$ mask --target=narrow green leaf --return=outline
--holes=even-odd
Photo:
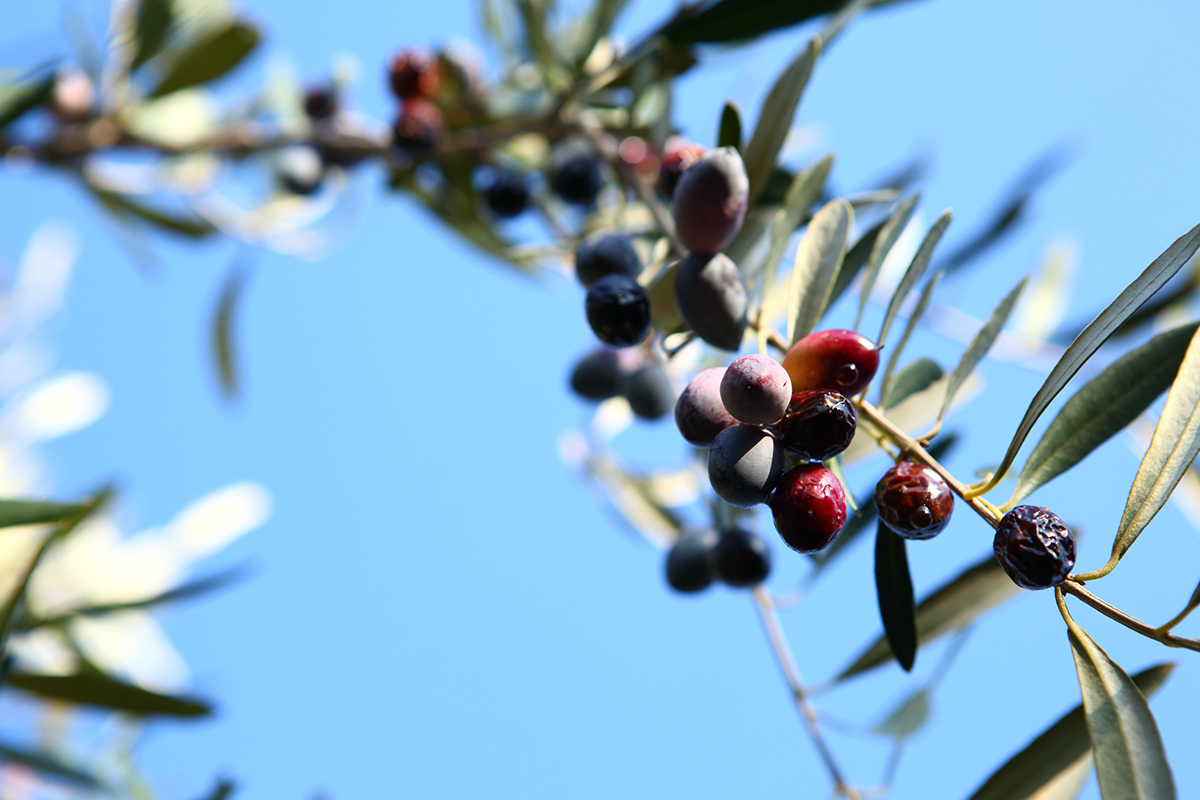
[[[937,219],[927,234],[893,294],[888,306],[877,342],[881,346],[885,341],[891,325],[912,288],[920,281],[933,256],[933,251],[954,216],[947,209]]]
[[[127,196],[99,189],[88,183],[93,195],[111,212],[120,217],[134,217],[159,229],[194,239],[203,238],[216,232],[215,226],[194,214],[176,215],[156,209],[133,200]]]
[[[31,79],[8,85],[0,86],[0,129],[15,121],[27,112],[46,102],[52,94],[56,75],[52,73],[37,79]]]
[[[168,0],[141,0],[138,7],[135,35],[135,54],[130,65],[133,70],[158,54],[166,41],[168,32],[175,21],[172,5]]]
[[[965,626],[1001,602],[1016,594],[1018,589],[990,552],[987,557],[936,590],[918,604],[916,618],[919,647],[950,631]],[[880,636],[849,666],[839,674],[836,680],[841,681],[889,662],[892,658],[892,652],[885,637]]]
[[[939,421],[943,419],[955,395],[994,343],[1004,325],[1011,314],[1028,280],[1026,276],[1003,298],[993,311],[984,325],[974,338],[964,353],[952,376],[938,416]]]
[[[788,311],[788,340],[794,342],[811,332],[824,313],[832,287],[845,255],[848,235],[853,226],[854,215],[851,207],[844,200],[838,199],[826,204],[815,214],[799,244],[791,279],[791,299]]]
[[[717,147],[733,147],[740,152],[742,147],[742,128],[740,108],[733,100],[727,100],[724,106],[720,122],[717,140]]]
[[[1068,635],[1082,692],[1083,706],[1102,796],[1106,800],[1171,800],[1176,797],[1175,787],[1157,726],[1142,693],[1124,671],[1067,615]]]
[[[887,223],[886,219],[878,223],[865,233],[850,247],[831,292],[830,301],[831,306],[837,302],[861,272],[880,234]]]
[[[892,392],[893,374],[900,357],[916,327],[925,314],[934,292],[944,273],[936,272],[927,283],[921,294],[915,307],[906,324],[905,329],[898,342],[892,347],[880,385],[881,404],[884,408],[895,403],[890,398]]]
[[[860,288],[860,300],[854,328],[858,328],[875,283],[882,268],[883,263],[907,225],[920,198],[919,192],[900,204],[890,217],[872,247],[865,269],[862,284]]]
[[[1030,431],[1041,415],[1067,383],[1123,322],[1133,314],[1160,288],[1183,267],[1200,247],[1200,224],[1174,242],[1174,243],[1148,266],[1133,282],[1080,333],[1066,350],[1031,402],[1015,433],[994,480],[986,487],[990,489],[1011,466]]]
[[[240,382],[236,344],[234,340],[234,324],[239,303],[248,276],[244,269],[234,268],[228,275],[220,293],[214,315],[212,328],[213,356],[222,393],[227,400],[237,399],[240,392]]]
[[[0,528],[21,525],[48,523],[56,523],[84,510],[84,505],[30,500],[6,499],[0,501]]]
[[[873,733],[892,737],[899,740],[907,739],[920,730],[929,719],[931,703],[930,690],[922,688],[909,696],[872,729]]]
[[[188,718],[207,716],[212,713],[212,705],[204,700],[155,693],[101,674],[83,673],[72,675],[43,675],[10,671],[5,681],[8,686],[43,697],[69,703],[111,709],[138,716],[167,716]]]
[[[0,761],[17,764],[49,777],[94,790],[103,790],[104,786],[97,778],[81,768],[70,765],[54,753],[31,751],[10,745],[0,744]]]
[[[749,183],[749,198],[752,206],[775,166],[778,155],[790,129],[800,101],[816,60],[822,50],[820,37],[813,37],[802,51],[777,79],[765,100],[754,131],[744,153]]]
[[[1129,424],[1171,386],[1199,323],[1192,323],[1163,333],[1118,359],[1085,385],[1066,403],[1041,437],[1021,472],[1011,502],[1019,502],[1035,490],[1074,466],[1095,449]]]
[[[1172,385],[1149,447],[1134,479],[1113,547],[1113,559],[1120,559],[1167,501],[1170,495],[1200,451],[1200,334],[1194,334]]]
[[[236,67],[254,50],[260,39],[257,29],[243,22],[232,22],[205,32],[180,52],[165,69],[158,86],[151,92],[150,97],[159,97],[182,89],[216,80]]]
[[[213,789],[204,795],[200,800],[229,800],[233,795],[238,785],[232,780],[228,778],[219,778]]]
[[[686,5],[681,12],[658,31],[672,45],[679,47],[692,44],[730,42],[753,39],[771,31],[792,26],[813,18],[839,11],[847,4],[845,0],[761,0],[751,3],[740,0],[718,0],[697,11],[703,4]],[[880,6],[902,0],[872,0],[865,5]]]
[[[889,387],[882,407],[889,407],[897,405],[909,397],[930,387],[945,375],[943,368],[936,362],[926,357],[920,357],[904,366]]]
[[[1091,749],[1084,709],[1081,704],[1067,713],[991,775],[968,800],[1022,800],[1029,798],[1067,776],[1081,762],[1090,766]],[[1163,663],[1149,668],[1131,677],[1132,681],[1145,696],[1152,696],[1163,684],[1175,668],[1175,663]]]
[[[877,526],[875,554],[875,578],[879,608],[886,638],[894,658],[906,672],[911,671],[916,655],[918,645],[913,588],[906,553],[905,540],[893,532],[880,520]]]

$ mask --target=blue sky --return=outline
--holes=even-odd
[[[356,178],[364,205],[355,230],[327,259],[314,263],[222,242],[193,247],[153,238],[154,264],[139,267],[92,203],[60,175],[0,173],[0,258],[11,263],[39,222],[64,217],[79,230],[83,254],[54,338],[61,367],[97,371],[112,385],[113,408],[97,425],[47,448],[59,496],[70,497],[111,478],[122,485],[122,512],[139,527],[162,523],[193,498],[234,480],[258,480],[274,494],[275,516],[213,563],[254,565],[253,579],[163,617],[202,691],[220,702],[218,718],[198,725],[156,724],[140,750],[141,764],[163,798],[198,796],[217,773],[235,777],[246,800],[315,797],[827,797],[827,781],[787,697],[746,595],[726,589],[682,600],[663,586],[660,554],[623,530],[556,456],[556,438],[588,415],[564,388],[570,363],[591,344],[578,288],[564,280],[544,287],[512,276],[461,243],[407,199],[382,192],[382,175],[370,168]],[[947,279],[942,299],[978,318],[1059,239],[1078,246],[1077,294],[1064,301],[1066,319],[1086,319],[1200,218],[1195,137],[1200,86],[1193,46],[1200,8],[1167,1],[1134,17],[1085,2],[923,2],[895,6],[856,23],[818,65],[798,118],[817,139],[801,160],[835,150],[834,186],[852,192],[919,151],[934,157],[921,208],[925,226],[946,206],[956,211],[946,247],[974,231],[1017,173],[1050,146],[1066,141],[1076,155],[1035,201],[1030,224],[968,277]],[[1066,634],[1049,593],[1028,593],[983,621],[935,696],[932,719],[907,751],[892,798],[965,798],[991,770],[1079,700]],[[268,33],[267,45],[236,83],[255,86],[271,59],[287,59],[306,80],[325,76],[340,53],[361,64],[353,101],[364,114],[389,118],[381,64],[396,47],[479,38],[471,3],[331,4],[263,0],[242,6]],[[819,683],[847,662],[878,630],[869,545],[859,547],[784,621],[806,678]],[[1098,594],[1150,621],[1168,620],[1186,602],[1200,570],[1197,532],[1174,507],[1166,509]],[[773,36],[753,49],[715,50],[678,85],[677,122],[692,139],[712,145],[722,99],[734,97],[750,121],[775,74],[813,30],[804,27]],[[1130,673],[1165,659],[1182,663],[1154,705],[1182,797],[1200,794],[1200,765],[1191,757],[1200,673],[1193,655],[1160,648],[1078,607],[1076,617]],[[1138,460],[1118,438],[1088,464],[1033,495],[1082,530],[1081,567],[1103,563]],[[997,461],[1041,377],[1017,364],[986,363],[984,393],[953,419],[967,434],[949,465],[962,476]],[[238,324],[247,394],[232,408],[219,400],[208,359],[207,332],[218,289],[233,263],[253,265]],[[908,548],[919,594],[990,550],[990,529],[960,507],[957,524],[937,540]],[[921,653],[913,678],[888,668],[821,699],[835,717],[871,724],[932,670],[942,646]],[[65,52],[57,7],[11,3],[0,53],[34,59]],[[615,442],[642,465],[673,465],[688,452],[670,423],[633,429]],[[884,741],[832,733],[834,746],[856,781],[874,783],[888,751]],[[667,14],[668,3],[633,2],[617,27],[630,38]],[[772,588],[783,592],[804,572],[801,560],[776,543]],[[953,364],[963,345],[928,333],[909,347]],[[872,468],[851,477],[869,486]],[[1200,636],[1195,619],[1179,632]]]

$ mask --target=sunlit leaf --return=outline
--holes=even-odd
[[[953,374],[940,410],[938,420],[942,419],[950,406],[954,396],[978,364],[990,349],[1010,315],[1028,280],[1027,276],[1021,280],[997,305],[984,325],[969,344]]]
[[[254,50],[260,39],[259,31],[245,22],[235,21],[205,32],[178,54],[164,70],[159,83],[151,93],[150,97],[157,97],[196,85],[207,83],[221,77],[236,67]]]
[[[234,339],[234,327],[237,311],[247,277],[246,270],[234,268],[228,275],[220,293],[213,318],[212,333],[212,353],[221,390],[226,399],[234,399],[240,394],[240,379],[236,346]]]
[[[921,729],[929,719],[931,702],[929,689],[922,688],[909,696],[871,730],[875,733],[899,739],[906,739]]]
[[[1036,794],[1059,781],[1067,782],[1080,763],[1090,768],[1091,758],[1091,747],[1083,705],[1068,712],[996,771],[968,800],[1023,800],[1035,797],[1050,799],[1046,794]],[[1164,663],[1149,668],[1131,677],[1132,681],[1145,696],[1152,696],[1163,684],[1175,668],[1175,663]]]
[[[46,102],[52,94],[56,75],[51,73],[40,78],[25,80],[15,83],[0,86],[0,128],[7,126],[29,111]]]
[[[918,604],[916,620],[919,646],[923,646],[949,631],[966,626],[992,608],[1015,594],[1019,590],[990,552],[987,557],[936,590]],[[892,653],[885,637],[880,636],[848,667],[836,679],[840,681],[889,662],[892,658]]]
[[[1171,386],[1198,325],[1194,323],[1163,333],[1117,360],[1081,388],[1063,407],[1038,442],[1021,472],[1011,502],[1018,502],[1038,488],[1069,469],[1130,423]]]
[[[792,287],[789,281],[777,287],[776,282],[777,269],[789,239],[811,207],[819,198],[833,163],[833,155],[829,154],[797,176],[786,194],[782,207],[776,212],[772,220],[768,250],[763,263],[762,283],[764,294],[761,320],[771,325],[786,310]]]
[[[166,41],[168,31],[175,22],[172,4],[167,0],[139,0],[135,34],[135,53],[131,62],[131,69],[135,69],[158,54]]]
[[[765,100],[752,136],[744,151],[744,155],[749,181],[749,196],[752,206],[756,201],[757,197],[775,166],[777,158],[793,122],[801,98],[821,49],[820,37],[813,37],[802,52],[788,66],[776,81]]]
[[[1170,391],[1147,452],[1134,479],[1113,547],[1113,559],[1120,559],[1167,501],[1170,495],[1200,451],[1200,335],[1193,335]]]
[[[1061,357],[1035,396],[1020,423],[996,475],[1001,476],[1011,465],[1036,421],[1067,383],[1123,322],[1184,266],[1200,246],[1200,224],[1174,242],[1174,243],[1148,266],[1136,279],[1078,335]]]
[[[912,334],[923,317],[927,309],[938,284],[944,273],[936,272],[927,283],[920,296],[907,322],[904,330],[898,342],[891,347],[887,363],[880,384],[881,406],[886,407],[898,402],[891,399],[894,370]]]
[[[891,325],[912,288],[920,281],[933,256],[933,251],[952,219],[952,213],[947,209],[937,219],[927,234],[894,292],[889,302],[877,341],[880,346],[884,343]]]
[[[721,117],[717,140],[717,147],[734,147],[740,151],[742,146],[742,128],[740,108],[733,100],[727,100],[724,106]]]
[[[869,299],[884,262],[910,220],[920,197],[919,192],[901,203],[889,218],[880,234],[874,242],[866,264],[860,289],[859,307],[855,323],[855,329],[859,325]]]
[[[5,685],[46,698],[74,704],[115,710],[137,716],[165,716],[189,718],[211,715],[213,709],[210,703],[198,699],[160,694],[100,674],[86,673],[71,675],[42,675],[20,672],[10,672],[5,679]]]
[[[42,775],[91,789],[104,789],[103,785],[95,776],[80,768],[69,764],[55,753],[32,751],[10,745],[0,744],[0,761],[16,764],[34,771]]]
[[[788,312],[788,340],[794,342],[811,332],[824,313],[832,287],[845,255],[848,235],[853,226],[854,216],[852,208],[843,200],[838,199],[828,203],[815,214],[799,244],[792,274]]]
[[[897,405],[916,393],[926,390],[946,374],[941,366],[931,359],[925,357],[921,357],[905,365],[899,372],[889,388],[883,404],[885,408]]]
[[[59,522],[85,509],[83,505],[30,500],[4,499],[0,501],[0,528],[21,525]]]
[[[1176,796],[1174,783],[1157,726],[1142,693],[1124,671],[1068,616],[1068,635],[1082,692],[1083,706],[1102,796],[1107,800],[1170,800]]]
[[[848,251],[831,292],[830,299],[830,306],[834,305],[846,291],[863,269],[878,238],[888,221],[885,218],[866,232],[852,245]]]
[[[880,520],[877,526],[875,554],[875,578],[879,608],[886,637],[894,658],[906,672],[911,670],[916,656],[918,644],[913,589],[906,553],[905,540],[896,534]]]

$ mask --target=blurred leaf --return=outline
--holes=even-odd
[[[742,146],[741,135],[742,127],[740,109],[734,101],[726,100],[721,117],[717,140],[717,147],[733,147],[741,151]]]
[[[17,764],[49,777],[96,790],[103,790],[104,786],[98,779],[83,769],[68,765],[58,756],[52,753],[30,751],[8,745],[0,744],[0,761]]]
[[[221,391],[227,400],[237,399],[240,392],[240,383],[237,354],[233,330],[236,313],[247,279],[247,270],[236,268],[230,271],[221,290],[213,318],[212,333],[213,348],[212,352]]]
[[[893,737],[897,739],[907,739],[922,728],[929,719],[931,702],[929,689],[922,688],[912,694],[883,720],[872,729],[874,733]]]
[[[920,198],[919,192],[901,203],[890,217],[872,247],[865,270],[860,292],[860,301],[855,323],[857,329],[881,269],[886,258],[907,225]],[[935,237],[932,244],[936,244],[937,239]],[[931,229],[930,236],[934,235]],[[933,229],[937,229],[937,223]],[[940,231],[936,236],[940,237]]]
[[[830,305],[834,305],[846,291],[864,267],[876,241],[887,223],[886,219],[878,223],[860,237],[848,251],[831,292]]]
[[[516,0],[516,6],[524,23],[525,45],[528,51],[537,57],[538,61],[544,66],[553,66],[556,62],[553,46],[548,36],[547,26],[548,4],[542,0]]]
[[[1168,394],[1166,402],[1148,449],[1135,476],[1113,547],[1112,559],[1120,559],[1162,507],[1200,451],[1200,335],[1194,334]]]
[[[0,499],[0,528],[22,525],[60,522],[70,516],[85,511],[86,505],[29,500],[9,499]]]
[[[875,554],[875,578],[879,608],[886,638],[894,658],[907,673],[912,670],[918,646],[913,589],[906,554],[905,541],[879,520],[877,527]]]
[[[139,0],[135,35],[136,51],[131,63],[131,69],[135,69],[159,53],[167,38],[167,33],[175,21],[172,5],[168,0]]]
[[[903,366],[888,390],[885,398],[884,407],[897,405],[909,397],[930,387],[945,375],[943,368],[933,360],[926,357],[921,357]]]
[[[31,79],[0,86],[0,129],[13,122],[27,112],[46,102],[52,94],[56,75],[52,73],[37,79]]]
[[[754,131],[744,151],[744,155],[749,181],[749,195],[751,207],[755,204],[758,196],[775,166],[780,151],[790,129],[806,85],[811,75],[814,64],[821,51],[820,37],[813,37],[806,46],[777,79],[764,102]]]
[[[1102,795],[1107,800],[1168,800],[1176,797],[1174,783],[1156,724],[1142,693],[1125,672],[1068,615],[1064,614],[1082,693],[1084,714],[1095,759],[1096,771]]]
[[[616,18],[626,5],[627,0],[594,0],[587,25],[587,35],[579,51],[576,61],[576,69],[582,68],[597,46],[609,32]]]
[[[853,209],[844,200],[838,199],[826,204],[815,214],[799,244],[791,279],[790,301],[788,311],[788,340],[794,342],[811,332],[824,313],[832,287],[845,255],[848,235],[853,226],[854,216]]]
[[[833,154],[828,154],[796,177],[788,190],[782,206],[772,219],[768,250],[763,263],[763,273],[761,283],[764,294],[760,322],[771,326],[786,310],[791,288],[790,281],[780,286],[776,284],[777,269],[789,239],[820,194],[833,163]]]
[[[1022,220],[1026,208],[1036,191],[1066,163],[1069,154],[1064,146],[1056,146],[1038,157],[1017,179],[989,221],[983,225],[980,231],[949,254],[938,264],[938,268],[947,273],[958,270],[994,246],[1015,229],[1015,225]]]
[[[46,698],[76,704],[111,709],[138,716],[168,716],[189,718],[207,716],[212,713],[212,704],[198,699],[159,694],[115,679],[102,674],[86,673],[71,675],[42,675],[11,671],[6,678],[6,685]]]
[[[704,43],[717,43],[751,39],[777,29],[793,26],[810,19],[835,12],[849,4],[844,0],[761,0],[749,3],[744,0],[717,0],[717,2],[687,6],[659,31],[674,46]],[[867,5],[877,6],[889,4],[900,0],[874,0]]]
[[[923,646],[947,632],[967,625],[999,603],[1017,593],[1018,589],[990,552],[987,557],[936,590],[918,604],[916,619],[919,646]],[[840,681],[889,662],[893,656],[886,639],[882,636],[876,640],[848,667],[837,676],[836,680]]]
[[[984,325],[968,346],[954,372],[938,416],[939,421],[944,418],[954,396],[978,364],[990,349],[1004,326],[1029,278],[1025,277],[1003,298],[993,311]]]
[[[260,39],[259,31],[244,22],[234,21],[205,32],[197,39],[185,47],[165,68],[158,86],[150,93],[150,97],[158,97],[183,89],[215,80],[235,68],[254,50]]]
[[[156,228],[194,239],[200,239],[216,232],[216,228],[206,220],[193,214],[183,215],[175,215],[149,207],[120,194],[100,189],[89,183],[88,188],[107,210],[119,217],[138,219]]]
[[[1072,296],[1072,281],[1078,258],[1078,248],[1065,241],[1060,240],[1051,245],[1041,259],[1014,319],[1014,331],[1020,336],[1031,340],[1046,341],[1052,338],[1069,304],[1063,299]]]
[[[615,509],[630,526],[649,539],[665,546],[676,539],[683,527],[682,522],[676,514],[656,502],[645,480],[630,472],[613,458],[599,453],[593,453],[585,462],[588,473],[605,493]]]
[[[220,113],[210,92],[202,87],[195,87],[141,103],[126,110],[124,116],[125,126],[129,133],[150,143],[168,148],[182,149],[196,146],[216,133],[221,122]]]
[[[235,793],[237,786],[235,782],[228,778],[219,778],[212,790],[204,795],[200,800],[229,800]]]
[[[1171,386],[1194,334],[1200,324],[1192,323],[1164,333],[1118,359],[1080,389],[1063,407],[1042,436],[1021,472],[1010,503],[1019,502],[1035,490],[1072,467],[1135,419]]]
[[[996,771],[968,800],[1022,800],[1030,798],[1070,773],[1081,761],[1086,764],[1090,761],[1091,747],[1083,706],[1079,705],[1063,716]],[[1153,696],[1175,669],[1175,663],[1164,663],[1149,668],[1132,677],[1132,681],[1145,696]]]
[[[892,376],[900,357],[917,325],[923,317],[939,282],[944,273],[936,272],[927,283],[915,307],[906,324],[905,329],[899,341],[892,347],[880,386],[881,407],[887,407],[898,402],[892,400]]]
[[[1184,266],[1200,246],[1200,224],[1177,240],[1153,262],[1107,307],[1081,332],[1063,354],[1031,402],[1016,431],[994,479],[985,488],[993,486],[1012,464],[1017,454],[1036,421],[1067,383],[1123,322]]]
[[[884,343],[891,325],[912,288],[919,282],[930,262],[935,247],[952,219],[952,213],[947,209],[938,218],[927,234],[893,294],[888,306],[877,342],[880,346]]]

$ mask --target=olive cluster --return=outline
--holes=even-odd
[[[752,532],[736,527],[721,531],[709,529],[687,532],[682,535],[668,553],[665,563],[665,573],[668,584],[677,591],[685,593],[701,592],[717,580],[735,588],[751,587],[763,582],[769,575],[771,567],[770,549],[762,539]]]

